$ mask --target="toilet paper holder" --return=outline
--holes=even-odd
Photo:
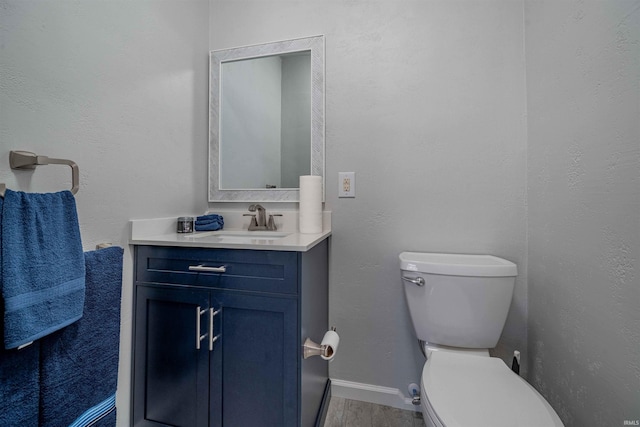
[[[315,342],[308,337],[303,344],[303,355],[304,359],[314,356],[320,356],[326,360],[331,360],[335,356],[335,352],[337,349],[337,342],[335,345],[327,344],[319,344]],[[336,333],[336,328],[331,326],[330,331]],[[326,339],[327,334],[325,334]]]

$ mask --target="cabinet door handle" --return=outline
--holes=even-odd
[[[201,309],[201,307],[197,305],[196,310],[196,349],[200,351],[201,341],[207,337],[207,333],[203,334],[205,335],[200,335],[201,325],[201,315],[205,313],[207,309]]]
[[[214,336],[214,316],[216,316],[220,311],[220,309],[216,310],[213,309],[215,308],[209,308],[209,351],[213,351],[213,345],[216,340],[220,337],[218,336]]]
[[[194,266],[192,265],[188,267],[189,272],[190,271],[203,272],[224,273],[226,272],[226,266],[214,267],[207,267],[201,264],[201,265]]]

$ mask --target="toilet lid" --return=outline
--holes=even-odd
[[[564,426],[557,414],[540,394],[524,380],[509,369],[501,359],[471,355],[462,355],[451,352],[433,352],[424,366],[422,377],[423,391],[439,420],[447,427],[489,426],[496,427],[521,427]]]

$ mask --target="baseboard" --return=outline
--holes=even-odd
[[[413,405],[410,398],[406,397],[399,389],[341,380],[331,378],[331,392],[332,396],[361,401],[403,409],[418,412],[420,411],[420,406]]]

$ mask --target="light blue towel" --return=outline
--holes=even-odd
[[[2,215],[2,273],[3,281],[2,294],[4,301],[4,344],[6,349],[14,348],[47,335],[76,321],[82,317],[85,291],[85,264],[74,196],[68,191],[44,194],[30,194],[6,189]]]

